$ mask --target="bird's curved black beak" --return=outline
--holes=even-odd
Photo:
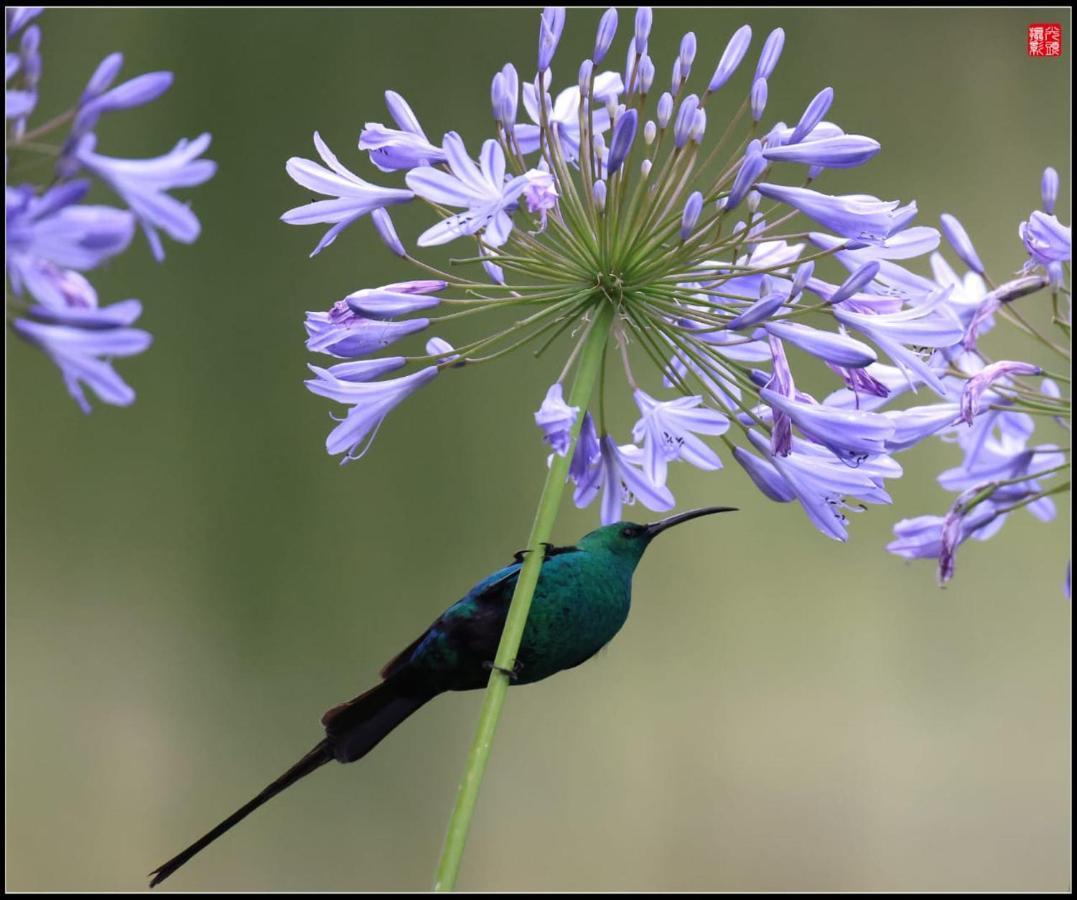
[[[645,526],[648,536],[652,538],[663,531],[673,526],[692,519],[717,513],[737,511],[737,508],[729,507],[708,507],[689,511],[663,519]]]

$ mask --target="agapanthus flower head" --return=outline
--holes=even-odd
[[[674,60],[651,59],[661,21],[644,7],[622,34],[625,69],[608,71],[619,15],[610,9],[600,17],[591,59],[557,62],[568,78],[556,80],[552,61],[567,22],[565,9],[550,7],[539,15],[537,67],[520,74],[508,63],[492,74],[489,95],[475,100],[493,113],[487,140],[466,145],[455,132],[428,139],[402,100],[391,111],[399,129],[367,128],[365,140],[377,167],[402,171],[406,191],[371,186],[345,168],[319,143],[319,152],[336,177],[321,193],[339,197],[304,220],[333,223],[332,236],[369,211],[390,251],[445,284],[423,295],[354,285],[345,300],[306,318],[310,350],[367,364],[379,350],[427,329],[471,325],[487,312],[512,311],[517,319],[488,333],[467,332],[449,348],[429,346],[392,359],[425,375],[392,379],[384,389],[344,392],[336,366],[307,384],[318,394],[352,405],[353,429],[334,429],[333,449],[354,456],[394,403],[451,366],[472,371],[526,345],[543,354],[560,339],[568,345],[565,365],[533,415],[556,465],[565,465],[581,506],[601,497],[602,521],[617,521],[624,503],[637,500],[654,509],[670,508],[673,462],[713,471],[732,452],[766,497],[782,502],[798,501],[821,533],[845,540],[848,510],[890,501],[882,483],[902,473],[891,454],[921,432],[879,409],[886,403],[927,384],[953,406],[936,430],[952,426],[960,411],[935,356],[963,341],[970,313],[949,299],[956,289],[910,272],[902,263],[937,250],[939,231],[911,225],[917,205],[856,194],[848,170],[867,163],[881,150],[878,142],[828,121],[836,92],[822,84],[795,125],[766,122],[772,76],[786,42],[782,28],[769,33],[754,66],[737,75],[752,43],[748,25],[738,29],[724,46],[709,47],[692,31],[682,37]],[[411,241],[419,247],[463,244],[449,273],[413,258],[383,208],[418,199],[429,205],[432,221]],[[619,369],[640,411],[628,444],[614,436],[627,430],[607,417],[603,394],[615,389]],[[837,390],[817,400],[795,378],[790,358],[836,380]],[[597,397],[577,389],[596,340],[605,354]],[[288,170],[304,188],[331,174],[292,164]],[[828,193],[804,185],[825,173],[835,181]],[[653,83],[655,69],[673,73],[668,86]]]
[[[57,365],[72,397],[86,413],[91,409],[85,386],[103,403],[122,406],[132,403],[135,391],[114,371],[111,360],[140,353],[151,344],[151,335],[133,326],[141,314],[141,303],[133,299],[101,306],[91,282],[83,275],[128,249],[136,225],[140,223],[159,262],[164,255],[157,228],[187,244],[197,237],[201,226],[189,206],[166,193],[171,189],[197,186],[214,175],[215,163],[199,158],[211,140],[206,134],[192,142],[181,141],[172,152],[156,159],[117,159],[96,153],[97,129],[106,114],[133,109],[155,100],[172,86],[172,72],[149,72],[115,85],[124,61],[121,53],[108,54],[95,69],[69,111],[27,131],[27,119],[35,109],[37,87],[42,71],[40,27],[31,23],[43,9],[36,7],[11,7],[6,14],[8,49],[6,60],[8,179],[20,172],[27,155],[45,155],[53,164],[52,174],[41,183],[7,183],[5,190],[6,230],[6,271],[10,289],[8,304],[14,332],[39,348]],[[94,177],[116,193],[126,209],[83,202]],[[53,145],[49,140],[69,124],[67,137]]]

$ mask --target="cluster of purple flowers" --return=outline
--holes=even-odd
[[[106,57],[92,75],[74,107],[33,129],[28,126],[37,106],[37,87],[41,72],[41,28],[34,22],[42,7],[13,7],[6,9],[6,123],[7,127],[6,258],[10,313],[15,332],[44,351],[59,368],[71,395],[85,412],[91,411],[84,385],[105,404],[127,405],[134,401],[134,390],[113,370],[111,359],[140,353],[150,345],[151,335],[134,326],[141,314],[141,304],[134,298],[100,306],[96,291],[84,275],[125,250],[133,239],[136,223],[142,229],[158,262],[165,256],[159,231],[182,243],[192,243],[200,233],[199,221],[187,205],[167,193],[174,188],[192,187],[208,180],[215,173],[215,163],[200,158],[210,143],[209,134],[179,142],[171,152],[153,159],[120,159],[96,153],[96,129],[103,115],[140,106],[159,98],[171,85],[174,76],[167,72],[146,73],[116,85],[124,57],[117,52]],[[124,208],[83,203],[92,179],[96,178],[121,199]],[[42,184],[26,179],[31,173],[41,174],[40,161],[50,162],[52,171]],[[49,143],[49,138],[66,125],[69,131],[61,143]]]
[[[385,97],[394,125],[367,123],[357,143],[381,173],[403,172],[403,187],[381,187],[350,172],[315,133],[321,163],[293,157],[286,170],[298,184],[327,198],[285,212],[286,223],[331,225],[313,252],[324,250],[348,226],[367,214],[390,251],[422,272],[421,279],[358,291],[307,317],[308,349],[343,360],[326,368],[311,366],[310,390],[351,407],[327,439],[329,453],[359,457],[390,410],[446,370],[483,364],[534,341],[541,353],[560,337],[575,340],[561,374],[534,416],[553,454],[572,454],[569,472],[581,508],[601,496],[601,521],[619,521],[625,502],[665,511],[676,503],[667,483],[668,465],[678,460],[708,471],[723,467],[709,439],[717,438],[769,500],[799,503],[818,530],[836,540],[847,538],[847,510],[890,501],[884,481],[902,475],[893,453],[966,420],[981,431],[994,426],[1027,371],[986,367],[963,401],[954,394],[970,360],[964,346],[991,323],[982,311],[991,296],[950,272],[935,254],[936,279],[913,274],[906,262],[933,253],[941,242],[938,229],[913,225],[917,206],[860,194],[820,192],[815,182],[870,161],[881,145],[827,120],[835,92],[826,86],[808,103],[798,122],[764,126],[768,93],[786,38],[779,27],[766,36],[745,91],[728,88],[752,46],[747,24],[731,35],[714,68],[701,71],[696,34],[684,34],[669,77],[659,76],[649,51],[652,11],[640,8],[629,30],[623,70],[607,64],[620,19],[614,8],[601,15],[592,55],[557,89],[551,66],[567,18],[564,8],[550,7],[540,15],[537,68],[527,81],[508,63],[491,80],[492,133],[474,158],[458,133],[432,141],[403,97],[389,90]],[[605,365],[621,367],[640,414],[626,443],[613,438],[600,394],[592,412],[566,403],[563,385],[592,326],[609,320]],[[414,243],[423,248],[467,238],[475,249],[446,272],[404,247],[388,210],[419,198],[439,217]],[[371,354],[416,333],[503,308],[520,312],[514,326],[452,345],[433,337],[421,354],[369,358]],[[1021,231],[1036,260],[1058,255],[1055,226],[1036,214]],[[790,356],[835,375],[837,390],[819,400],[794,375]],[[889,400],[924,389],[941,403],[885,412]],[[652,364],[656,384],[645,388],[637,374],[641,360]],[[842,275],[825,279],[816,265],[825,259]],[[467,262],[482,267],[474,279],[458,273]],[[952,241],[961,229],[944,221],[943,228]],[[381,377],[411,365],[411,374]],[[1030,472],[1048,457],[1035,453]]]
[[[1017,230],[1029,256],[1021,276],[997,287],[991,282],[968,234],[953,216],[942,216],[943,232],[968,271],[960,277],[938,253],[931,258],[936,283],[952,287],[966,328],[961,342],[936,354],[929,362],[946,389],[940,404],[913,407],[896,414],[899,435],[911,442],[933,433],[958,445],[964,455],[961,464],[940,474],[938,482],[956,496],[945,516],[925,515],[899,521],[889,551],[904,557],[937,559],[940,584],[954,575],[956,548],[968,539],[986,540],[999,532],[1009,514],[1024,507],[1041,522],[1055,519],[1054,495],[1070,491],[1070,449],[1051,442],[1034,443],[1037,420],[1058,433],[1069,434],[1071,415],[1070,375],[1071,295],[1064,278],[1071,256],[1071,230],[1053,215],[1060,181],[1054,168],[1046,168],[1041,183],[1042,205]],[[1054,374],[1033,363],[992,358],[979,339],[997,320],[1033,338],[1062,365],[1065,374]],[[1055,335],[1046,334],[1016,308],[1015,301],[1046,290],[1051,294]],[[1065,592],[1070,594],[1070,569],[1066,565]]]

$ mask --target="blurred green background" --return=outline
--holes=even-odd
[[[147,873],[261,788],[318,739],[320,712],[371,684],[380,666],[476,580],[525,543],[545,456],[531,417],[560,361],[515,355],[493,370],[464,371],[421,392],[390,417],[365,460],[342,469],[324,451],[330,404],[306,392],[302,316],[356,289],[412,276],[361,221],[314,261],[307,258],[322,230],[282,225],[280,213],[311,198],[284,175],[288,156],[311,156],[315,128],[357,173],[388,184],[353,146],[363,121],[388,121],[381,93],[391,87],[408,98],[432,137],[456,128],[472,146],[488,134],[489,76],[508,59],[526,73],[534,65],[537,13],[526,10],[69,10],[44,13],[41,122],[75,97],[101,56],[121,48],[129,73],[174,70],[175,88],[152,107],[110,117],[99,126],[101,153],[149,156],[208,129],[219,175],[189,195],[204,228],[196,246],[169,245],[166,264],[154,264],[143,242],[93,278],[104,301],[141,297],[155,346],[118,367],[139,392],[136,406],[81,415],[43,354],[8,340],[7,888],[18,890],[139,890]],[[735,466],[714,475],[676,466],[670,479],[681,505],[737,504],[740,514],[687,527],[652,549],[636,577],[634,612],[619,638],[588,666],[509,696],[460,882],[466,889],[1066,890],[1070,871],[1070,604],[1062,598],[1069,501],[1052,527],[1019,513],[992,542],[962,547],[953,584],[937,590],[932,563],[907,564],[882,552],[897,518],[946,509],[947,496],[932,480],[959,455],[935,441],[902,456],[906,477],[892,484],[895,504],[855,516],[848,545],[826,541],[796,508],[766,502]],[[1057,166],[1069,197],[1069,11],[660,10],[651,47],[663,83],[683,30],[699,35],[698,78],[708,76],[730,33],[746,20],[757,33],[748,70],[768,29],[787,29],[766,119],[793,121],[821,86],[835,87],[834,121],[880,140],[885,150],[865,169],[825,176],[825,189],[919,200],[924,224],[958,213],[997,279],[1023,263],[1016,225],[1038,204],[1042,167]],[[171,889],[372,890],[428,888],[480,705],[478,693],[439,698],[358,766],[327,768],[259,812],[166,884]],[[598,11],[573,9],[553,69],[563,85],[590,50]],[[1065,58],[1027,59],[1026,24],[1063,20]],[[594,525],[598,514],[568,507],[554,537],[568,541]],[[393,215],[409,243],[430,218],[418,207]],[[619,64],[632,14],[626,10],[612,59]],[[616,398],[624,430],[633,422],[626,396]],[[1010,334],[1008,356],[1036,354]],[[730,101],[709,108],[714,129]],[[725,91],[747,91],[746,70]],[[1043,440],[1069,441],[1042,425]]]

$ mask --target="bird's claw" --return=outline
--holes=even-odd
[[[514,555],[514,561],[520,563],[524,562],[526,555],[531,551],[528,549],[518,550]],[[554,549],[552,544],[548,542],[543,542],[542,544],[544,559],[548,559],[551,554],[551,551]]]
[[[491,661],[486,661],[481,664],[483,668],[489,671],[498,671],[505,675],[512,682],[516,682],[523,667],[522,662],[516,661],[512,669],[505,668],[497,665]]]

